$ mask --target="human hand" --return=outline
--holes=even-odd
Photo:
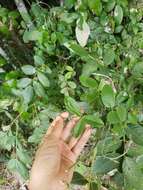
[[[71,181],[73,174],[73,167],[78,157],[83,149],[91,134],[91,127],[88,125],[85,126],[85,130],[83,134],[78,138],[70,137],[71,132],[72,130],[76,125],[79,119],[79,118],[75,117],[66,123],[66,119],[68,118],[69,114],[66,112],[64,112],[55,119],[50,126],[36,154],[35,160],[32,167],[29,186],[30,190],[66,190],[68,185]]]

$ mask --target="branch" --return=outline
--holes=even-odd
[[[25,22],[28,28],[34,27],[34,25],[29,14],[25,5],[23,1],[24,0],[14,0],[18,10],[21,16]]]

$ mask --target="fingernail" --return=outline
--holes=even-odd
[[[61,120],[61,117],[59,116],[57,116],[53,122],[54,125],[60,118]]]
[[[80,118],[81,117],[75,116],[73,118],[74,121],[78,121]]]
[[[91,129],[91,125],[87,124],[86,124],[85,128],[88,130]]]
[[[69,113],[67,112],[63,112],[63,114],[62,112],[60,116],[64,119],[66,119],[69,115]]]

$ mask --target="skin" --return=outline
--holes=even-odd
[[[29,189],[32,190],[66,190],[68,189],[68,185],[71,181],[73,175],[74,167],[75,164],[80,154],[88,140],[90,136],[92,131],[90,126],[88,125],[85,126],[85,130],[83,134],[78,138],[71,137],[71,132],[72,130],[76,125],[79,119],[80,118],[74,117],[69,121],[67,123],[66,121],[69,115],[66,111],[58,116],[57,117],[51,124],[45,136],[36,153],[35,160],[32,167],[30,178]]]

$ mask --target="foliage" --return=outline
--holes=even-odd
[[[99,189],[104,186],[111,190],[138,190],[143,188],[142,158],[143,154],[143,114],[142,110],[143,104],[143,97],[142,93],[143,89],[143,64],[142,60],[143,56],[143,10],[141,1],[115,0],[85,0],[81,1],[69,0],[65,0],[63,6],[48,7],[44,8],[37,3],[32,3],[29,11],[33,24],[29,27],[16,11],[12,12],[0,6],[0,35],[7,39],[11,40],[11,35],[10,30],[16,30],[18,35],[22,37],[22,41],[31,48],[33,46],[33,61],[29,63],[21,62],[20,66],[14,63],[12,67],[9,58],[0,50],[0,119],[1,123],[0,140],[0,150],[9,169],[15,172],[19,172],[25,180],[28,176],[28,170],[31,164],[31,156],[33,151],[47,129],[51,120],[61,111],[66,110],[81,117],[76,129],[73,131],[75,136],[79,136],[84,129],[85,123],[91,124],[93,128],[96,128],[96,132],[93,136],[88,164],[85,164],[82,158],[77,166],[75,175],[73,179],[73,183],[86,184],[92,189]]]

